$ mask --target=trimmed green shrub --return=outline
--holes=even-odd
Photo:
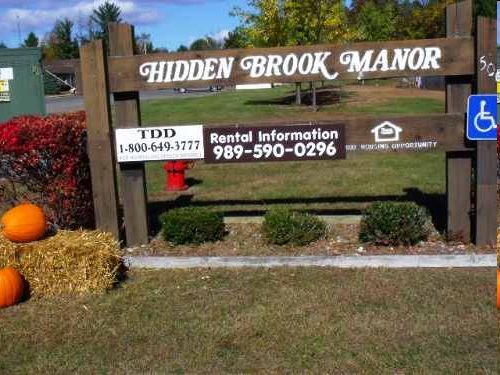
[[[360,228],[359,239],[363,242],[371,242],[383,245],[412,245],[428,238],[429,232],[430,215],[426,209],[417,205],[412,202],[377,202],[370,206],[365,212],[362,218]]]
[[[326,223],[322,220],[314,216],[294,211],[284,208],[272,209],[265,214],[262,229],[269,243],[281,245],[288,243],[299,246],[306,245],[317,240],[326,234]]]
[[[222,214],[210,211],[204,208],[192,207],[186,207],[182,208],[175,208],[159,216],[162,224],[162,235],[164,239],[177,245],[182,244],[198,244],[220,240],[225,236],[225,227]]]

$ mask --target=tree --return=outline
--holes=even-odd
[[[310,44],[314,43],[348,41],[352,40],[356,34],[355,29],[350,27],[347,21],[347,12],[342,0],[250,0],[248,3],[250,11],[234,8],[231,14],[240,18],[242,24],[239,31],[247,35],[253,47],[267,47]]]
[[[410,2],[412,3],[420,1],[418,0],[388,0],[352,0],[349,11],[349,17],[351,21],[356,21],[359,14],[366,3],[370,2],[374,4],[378,7],[382,8],[388,5],[392,5],[393,7],[397,7],[399,3]]]
[[[24,41],[22,46],[25,47],[38,47],[39,41],[39,40],[33,32],[30,32],[27,37]]]
[[[95,38],[104,40],[107,45],[109,41],[108,23],[113,22],[117,23],[122,22],[121,15],[121,11],[120,7],[116,3],[106,1],[96,9],[94,9],[92,14],[90,18],[92,22],[94,22],[97,28],[95,34]]]
[[[94,21],[93,21],[91,16],[85,17],[83,15],[79,14],[76,19],[76,39],[79,41],[80,45],[90,42],[92,40],[96,39],[96,29],[95,31],[96,26]]]
[[[249,38],[248,46],[259,47],[266,47],[313,44],[313,43],[349,41],[355,38],[357,33],[347,21],[347,12],[342,0],[248,0],[249,11],[238,7],[233,9],[231,15],[239,17],[241,21],[240,31]],[[297,105],[300,101],[300,86],[297,84]]]
[[[394,5],[389,3],[383,6],[378,5],[372,1],[366,1],[359,9],[356,23],[359,28],[360,32],[359,38],[368,41],[382,41],[394,39],[396,30],[397,18],[397,11]]]
[[[203,50],[212,50],[221,49],[222,47],[221,43],[212,38],[208,36],[207,37],[198,39],[196,40],[190,45],[189,49],[193,51],[194,50],[198,51]]]
[[[446,33],[445,28],[445,6],[456,1],[452,0],[421,0],[412,2],[411,11],[400,14],[395,37],[399,39],[412,39],[435,38],[444,37]]]
[[[185,52],[189,50],[187,46],[183,45],[180,45],[177,50],[177,52]]]
[[[243,27],[236,27],[232,32],[231,30],[224,39],[223,44],[223,49],[238,48],[248,48],[251,44],[249,37],[246,31]]]
[[[154,48],[153,49],[153,44],[151,40],[151,35],[146,33],[142,33],[137,37],[135,39],[135,53],[138,54],[146,54],[156,52]]]
[[[7,46],[4,42],[0,42],[0,48],[7,48]]]
[[[55,21],[56,23],[49,39],[49,43],[54,50],[55,57],[58,59],[66,59],[77,58],[79,57],[78,42],[72,36],[72,30],[74,25],[72,21],[67,19]]]
[[[285,3],[289,0],[249,0],[247,6],[253,10],[248,11],[238,7],[233,8],[233,10],[230,14],[240,18],[241,25],[240,30],[245,32],[248,36],[251,43],[250,47],[262,47],[283,46],[287,45],[288,34],[286,29],[286,19],[284,16]]]
[[[342,0],[307,0],[301,1],[296,0],[284,2],[284,10],[287,21],[289,39],[287,44],[294,45],[302,45],[322,43],[343,42],[347,42],[356,38],[358,34],[357,28],[351,27],[348,21],[348,14],[346,9]]]
[[[474,13],[475,17],[480,16],[494,18],[498,17],[497,16],[496,5],[494,1],[488,0],[475,0],[473,3],[474,9]]]

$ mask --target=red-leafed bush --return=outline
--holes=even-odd
[[[86,150],[86,138],[85,115],[84,111],[75,113],[52,115],[44,118],[36,116],[23,116],[14,118],[4,124],[0,124],[0,177],[10,182],[17,192],[15,198],[19,200],[27,198],[43,206],[50,221],[63,228],[93,227],[94,220],[89,163]]]

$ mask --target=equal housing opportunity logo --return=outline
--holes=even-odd
[[[384,142],[399,141],[399,137],[403,129],[392,123],[388,121],[386,121],[378,125],[370,131],[375,135],[375,143]]]
[[[373,143],[351,144],[346,145],[347,151],[382,151],[413,150],[417,151],[424,150],[431,150],[437,148],[437,141],[431,140],[412,140],[405,141],[404,136],[404,126],[399,126],[389,121],[383,121],[383,122],[373,127],[370,132],[373,136]]]

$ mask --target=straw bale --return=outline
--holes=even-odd
[[[30,285],[30,290],[33,295],[55,295],[97,293],[110,289],[116,281],[122,264],[119,245],[111,234],[98,231],[74,231],[60,230],[53,236],[41,240],[23,244],[17,244],[12,242],[0,235],[0,267],[13,266],[21,272]]]

